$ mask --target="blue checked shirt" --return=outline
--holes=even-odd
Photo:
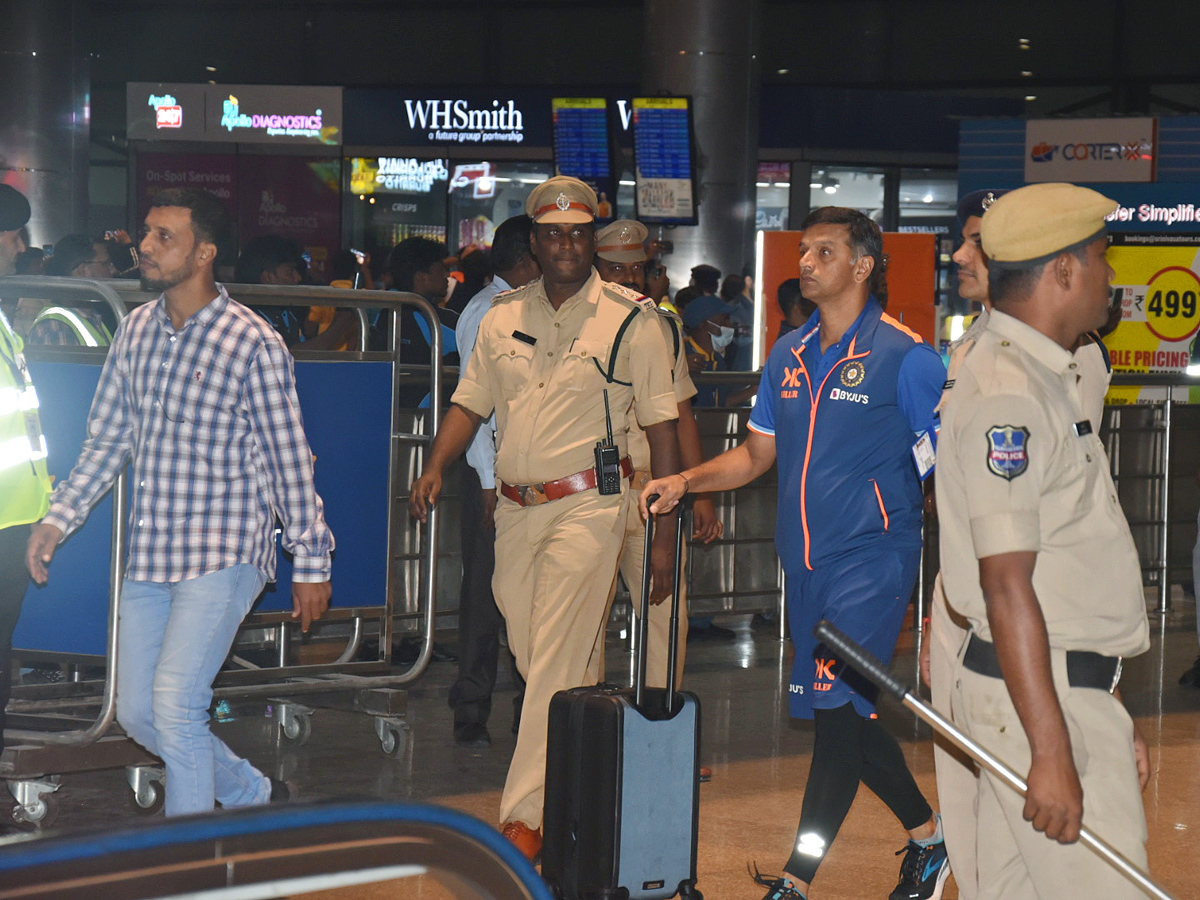
[[[305,435],[295,387],[292,357],[268,323],[234,300],[221,285],[219,296],[189,319],[179,331],[172,327],[163,298],[135,309],[120,326],[105,363],[89,415],[86,440],[70,477],[55,490],[45,522],[68,534],[79,526],[128,460],[133,459],[127,579],[172,584],[238,564],[253,564],[272,580],[276,569],[275,524],[281,521],[283,546],[294,555],[294,582],[321,582],[329,580],[334,539],[323,517],[323,504],[315,489],[312,454]]]

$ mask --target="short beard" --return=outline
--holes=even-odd
[[[171,277],[152,279],[142,272],[139,278],[141,287],[144,291],[162,293],[167,291],[190,279],[196,273],[196,266],[190,257],[181,268]]]

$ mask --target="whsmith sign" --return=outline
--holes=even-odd
[[[457,90],[434,89],[420,92],[356,88],[345,93],[346,130],[351,144],[402,147],[444,146],[478,147],[482,146],[547,147],[551,145],[552,112],[548,94],[544,91],[519,88],[488,90],[471,89]]]
[[[248,143],[340,145],[343,141],[342,114],[342,89],[334,87],[298,87],[251,85],[211,85],[128,83],[127,88],[127,137],[131,139],[204,141]]]
[[[1026,182],[1150,182],[1155,180],[1155,162],[1157,154],[1157,120],[1152,118],[1104,118],[1100,119],[1069,119],[1031,120],[1026,123],[1026,147],[1024,173]]]

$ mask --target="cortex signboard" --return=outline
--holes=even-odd
[[[1152,118],[1107,118],[1103,119],[1074,119],[1032,120],[1026,123],[1025,181],[1030,182],[1149,182],[1155,180],[1155,162],[1157,154],[1157,120]]]
[[[338,145],[342,143],[342,89],[329,87],[298,87],[251,85],[206,85],[131,83],[127,86],[127,136],[132,139],[153,140],[176,140],[273,144],[301,144]]]
[[[1195,235],[1192,243],[1165,246],[1119,245],[1109,249],[1109,260],[1116,274],[1113,283],[1113,303],[1121,310],[1118,325],[1106,338],[1114,371],[1128,373],[1184,373],[1200,361],[1197,354],[1197,335],[1200,330],[1200,235]],[[1126,404],[1156,398],[1157,392],[1145,396],[1145,389],[1134,387],[1113,387],[1109,392],[1107,403]]]

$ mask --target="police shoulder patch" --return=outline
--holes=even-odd
[[[658,307],[653,300],[629,288],[610,282],[604,282],[603,291],[607,296],[625,303],[635,305],[646,311],[653,311]]]
[[[1022,426],[999,425],[989,428],[987,432],[988,450],[987,466],[991,473],[1009,481],[1015,479],[1027,470],[1030,458],[1028,449],[1030,430]]]

